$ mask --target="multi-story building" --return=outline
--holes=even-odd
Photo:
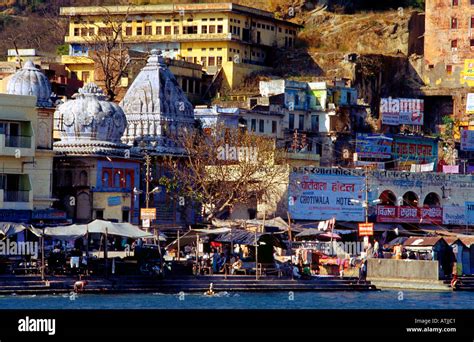
[[[261,70],[271,65],[273,48],[288,48],[294,45],[299,25],[275,18],[273,13],[230,3],[204,3],[202,4],[177,4],[130,6],[111,6],[67,7],[61,8],[61,15],[70,19],[69,30],[65,40],[70,46],[70,55],[64,57],[63,62],[71,67],[71,72],[76,72],[79,78],[93,77],[93,68],[88,57],[89,49],[97,39],[110,33],[107,22],[112,18],[116,21],[122,21],[122,41],[131,49],[145,52],[155,48],[163,51],[163,56],[184,60],[202,65],[207,74],[214,75],[222,73],[223,83],[231,88],[240,83],[245,75],[257,70]]]
[[[38,222],[40,220],[46,221],[65,218],[65,214],[51,209],[55,200],[52,195],[52,187],[53,153],[52,146],[53,112],[52,104],[50,100],[51,88],[47,78],[31,61],[27,61],[21,69],[11,77],[7,88],[8,94],[0,94],[0,161],[2,170],[0,176],[0,221]]]

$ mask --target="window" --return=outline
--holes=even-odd
[[[299,115],[299,128],[300,130],[304,130],[304,115]]]
[[[156,29],[156,35],[161,35],[162,33],[162,27],[161,26],[157,26]]]
[[[272,123],[272,133],[275,134],[276,134],[277,130],[277,122],[273,120]]]
[[[222,56],[218,56],[217,59],[217,64],[218,66],[222,65]]]
[[[311,130],[314,132],[319,132],[319,115],[312,115],[311,118]]]
[[[447,64],[446,69],[447,74],[452,74],[453,69],[452,65],[448,65]]]
[[[214,25],[210,25],[209,28],[209,34],[213,34],[216,33],[216,26]]]
[[[186,78],[183,78],[182,80],[182,84],[181,89],[182,87],[183,92],[188,92],[188,83]]]
[[[451,41],[451,47],[452,49],[456,49],[458,47],[458,43],[457,39],[455,39]]]
[[[183,29],[183,34],[197,34],[198,32],[198,26],[184,26]]]
[[[208,33],[207,26],[202,26],[201,29],[201,33],[203,34],[207,34]]]
[[[129,210],[122,210],[122,222],[129,222]]]
[[[457,29],[458,27],[458,22],[457,18],[452,17],[451,20],[451,29]]]
[[[137,27],[136,30],[136,35],[143,35],[143,27]]]
[[[152,26],[147,25],[146,27],[145,25],[145,35],[152,35]]]
[[[88,28],[82,28],[80,33],[82,37],[83,36],[87,36],[88,32]]]
[[[208,64],[206,62],[207,58],[205,56],[201,56],[201,65],[203,65],[204,67]]]
[[[251,119],[251,130],[252,132],[256,132],[256,119]]]
[[[104,211],[102,210],[96,210],[95,213],[96,219],[102,220],[104,217]]]
[[[264,133],[264,125],[265,127],[264,122],[264,121],[265,120],[261,119],[259,121],[259,131],[260,133]]]
[[[171,35],[171,26],[165,26],[164,29],[164,34],[167,35]]]
[[[173,33],[175,34],[179,34],[179,26],[174,26],[173,29]]]
[[[80,34],[80,29],[78,28],[74,28],[73,36],[74,35],[75,36],[79,36]]]
[[[126,27],[126,36],[131,36],[132,34],[132,27],[130,26],[131,27]]]
[[[214,56],[210,56],[208,59],[208,65],[211,66],[215,66],[215,58]]]
[[[217,25],[217,33],[223,33],[223,25]]]
[[[95,29],[96,28],[92,27],[88,29],[89,31],[89,36],[94,36],[95,34]]]
[[[295,115],[293,114],[289,114],[289,129],[292,130],[294,129]]]

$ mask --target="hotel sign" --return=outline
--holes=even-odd
[[[318,169],[325,174],[315,174],[293,173],[290,175],[289,196],[289,210],[293,219],[327,220],[333,218],[337,220],[346,221],[360,222],[364,221],[364,210],[362,205],[350,201],[356,199],[362,200],[364,181],[363,177],[344,175],[337,174],[337,170],[325,169]]]
[[[443,211],[442,207],[426,207],[396,206],[387,206],[381,205],[377,207],[377,222],[388,223],[407,223],[430,224],[443,224]]]

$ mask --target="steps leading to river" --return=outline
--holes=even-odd
[[[190,292],[204,292],[213,284],[214,291],[337,291],[365,291],[376,290],[375,286],[366,281],[358,283],[356,278],[319,277],[308,280],[296,280],[267,276],[263,276],[256,280],[254,276],[230,276],[226,277],[217,275],[215,276],[198,276],[172,277],[161,279],[145,276],[130,276],[102,278],[89,277],[85,292],[94,293],[145,292],[162,292],[167,293]],[[77,278],[64,276],[48,277],[49,286],[37,276],[2,276],[0,280],[0,294],[29,294],[52,293],[66,293],[73,290],[73,285]]]

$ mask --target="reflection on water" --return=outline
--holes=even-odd
[[[5,309],[474,309],[474,292],[433,292],[411,291],[382,291],[378,292],[275,292],[268,293],[230,292],[218,292],[212,296],[196,293],[187,293],[165,294],[158,293],[140,294],[93,295],[84,294],[74,295],[73,300],[70,294],[22,296],[0,296],[0,308]]]

